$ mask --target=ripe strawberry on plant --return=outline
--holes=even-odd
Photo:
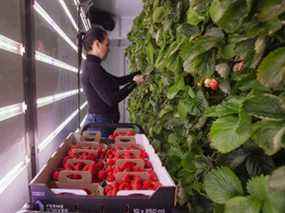
[[[219,88],[219,82],[217,80],[213,79],[212,79],[209,85],[210,88],[215,91]]]
[[[215,79],[211,79],[207,78],[204,82],[204,86],[208,88],[210,88],[215,91],[217,90],[219,86],[219,82]]]

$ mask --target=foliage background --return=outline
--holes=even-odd
[[[129,101],[129,109],[131,120],[143,126],[179,188],[178,198],[179,204],[196,212],[285,212],[284,171],[285,157],[285,92],[284,88],[285,68],[285,0],[143,0],[144,8],[141,14],[136,18],[131,32],[128,37],[131,43],[126,52],[130,62],[130,70],[141,71],[149,76],[147,83],[134,92]],[[213,90],[204,83],[206,79],[219,81],[219,90]]]

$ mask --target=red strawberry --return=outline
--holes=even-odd
[[[106,196],[111,189],[112,191],[112,186],[111,185],[107,185],[104,189],[104,193]]]
[[[105,168],[104,167],[104,163],[100,161],[96,163],[96,168],[101,169]]]
[[[69,156],[74,157],[75,157],[77,153],[76,153],[75,149],[71,148],[68,153]]]
[[[131,159],[135,158],[134,154],[129,150],[126,150],[124,153],[125,159]]]
[[[108,159],[107,161],[108,165],[114,165],[116,161],[114,160],[116,159]]]
[[[63,169],[70,170],[74,170],[73,166],[70,164],[66,162],[63,166],[65,168]]]
[[[54,171],[52,174],[52,179],[56,181],[59,179],[59,171]]]
[[[218,81],[214,79],[212,79],[209,85],[210,88],[215,91],[218,89],[219,85]]]
[[[121,157],[120,153],[116,152],[114,155],[114,158],[116,158],[120,159]]]
[[[84,163],[79,162],[74,164],[73,165],[74,170],[79,171],[84,167]]]
[[[147,180],[143,181],[143,189],[147,189],[145,190],[149,189],[152,189],[153,186],[151,181],[150,180]]]
[[[100,180],[104,180],[106,178],[107,174],[104,170],[102,170],[98,172],[98,177]]]
[[[127,136],[134,136],[136,133],[132,130],[130,130],[126,132]]]
[[[122,177],[122,181],[125,182],[129,182],[131,179],[130,175],[126,174]]]
[[[119,172],[123,170],[121,170],[117,167],[113,169],[113,174],[117,174]]]
[[[138,175],[134,175],[133,178],[133,180],[138,181],[142,181],[142,178]]]
[[[113,182],[115,179],[116,178],[112,175],[108,175],[107,178],[106,178],[108,182]]]
[[[132,171],[133,169],[136,165],[136,163],[129,161],[130,162],[125,162],[123,165],[124,169],[127,170]]]
[[[152,168],[152,164],[149,162],[151,161],[145,160],[145,168],[148,169]]]
[[[125,190],[132,190],[132,187],[128,182],[125,188]]]
[[[83,169],[82,170],[84,171],[88,171],[92,173],[94,172],[94,164],[88,164],[90,165],[85,165]]]
[[[128,188],[128,183],[124,182],[121,182],[119,185],[118,189],[120,190],[124,190]]]
[[[156,181],[154,182],[153,183],[152,189],[154,190],[157,190],[161,185],[159,182]]]
[[[148,154],[143,150],[141,150],[140,153],[140,157],[143,159],[147,159],[148,158]]]
[[[153,170],[152,170],[148,171],[148,172],[150,180],[155,181],[159,180],[158,179],[156,175]]]
[[[141,179],[134,179],[132,182],[132,189],[137,190],[141,190],[143,188],[143,184]]]

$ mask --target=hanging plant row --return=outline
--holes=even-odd
[[[131,43],[126,52],[129,59],[131,71],[141,71],[149,76],[147,82],[133,93],[129,101],[129,109],[131,121],[143,125],[178,186],[178,200],[180,205],[189,208],[193,212],[227,212],[280,213],[285,212],[285,66],[285,0],[143,0],[144,8],[140,15],[136,18],[131,32],[128,36]]]

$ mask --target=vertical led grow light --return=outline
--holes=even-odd
[[[67,6],[64,1],[65,0],[58,0],[65,12],[71,22],[73,26],[76,30],[77,31],[79,30],[77,25],[68,8],[67,7]]]
[[[72,41],[64,32],[56,23],[43,8],[39,5],[37,1],[35,1],[34,6],[34,8],[39,15],[47,21],[50,25],[72,48],[77,52],[78,50],[77,46],[72,42]]]
[[[39,152],[42,152],[55,138],[72,120],[76,117],[79,112],[79,110],[77,109],[63,122],[51,133],[38,145],[38,148]],[[87,105],[87,102],[85,102],[85,103],[81,105],[80,110],[84,109]]]

